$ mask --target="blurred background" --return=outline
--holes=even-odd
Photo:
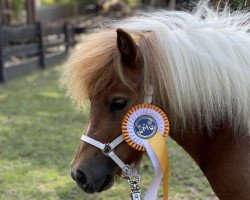
[[[84,45],[84,37],[92,32],[101,24],[111,20],[117,20],[137,15],[142,12],[152,12],[160,9],[171,10],[192,10],[191,1],[179,0],[0,0],[0,200],[38,200],[43,199],[60,200],[83,199],[111,200],[130,199],[130,190],[127,182],[118,178],[111,190],[98,194],[88,195],[82,192],[71,179],[69,172],[70,163],[78,144],[88,116],[88,110],[76,110],[60,88],[58,82],[63,64],[69,54],[81,45]],[[203,199],[211,200],[216,199],[207,181],[199,169],[185,152],[169,138],[168,140],[170,159],[170,200],[177,200]],[[146,156],[142,164],[142,193],[146,190],[153,177],[152,167]],[[250,0],[233,0],[228,2],[232,9],[249,7]],[[221,9],[227,2],[223,0],[212,0],[211,4]],[[159,199],[162,199],[162,189],[159,193]]]

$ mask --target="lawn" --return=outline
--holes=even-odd
[[[79,199],[92,200],[125,200],[129,199],[129,187],[125,180],[118,179],[112,189],[102,193],[92,195],[88,195],[82,192],[71,179],[69,175],[69,170],[70,162],[74,154],[87,119],[87,112],[76,111],[67,98],[65,98],[63,92],[59,89],[58,82],[61,66],[43,71],[37,72],[17,78],[4,85],[0,85],[0,200],[64,200]],[[177,145],[170,139],[168,140],[169,146],[171,175],[170,180],[170,200],[196,200],[215,199],[212,190],[203,175],[188,155]],[[153,172],[150,163],[146,157],[142,165],[142,193],[153,178]],[[159,199],[161,199],[162,193],[162,189],[159,193]]]

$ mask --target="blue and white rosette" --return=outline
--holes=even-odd
[[[168,157],[165,139],[169,132],[169,122],[167,117],[163,111],[159,108],[150,104],[140,104],[131,108],[126,114],[123,120],[122,127],[122,133],[124,137],[126,142],[132,147],[140,151],[146,151],[150,158],[154,168],[155,176],[153,181],[149,187],[145,195],[144,200],[157,200],[157,192],[162,179],[163,177],[164,200],[168,200]]]

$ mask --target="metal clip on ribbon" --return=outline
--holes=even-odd
[[[141,200],[141,193],[139,185],[140,181],[140,177],[139,175],[136,177],[131,177],[128,181],[129,185],[130,183],[131,189],[131,199],[134,200]]]

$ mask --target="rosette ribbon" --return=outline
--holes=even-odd
[[[162,179],[163,177],[163,188],[164,200],[168,200],[168,180],[169,172],[168,159],[168,155],[166,143],[165,139],[169,132],[169,122],[167,117],[163,111],[159,108],[150,104],[140,104],[131,108],[126,114],[123,120],[122,125],[122,133],[127,144],[136,149],[140,151],[146,151],[150,158],[153,166],[155,175],[152,182],[148,188],[145,195],[144,200],[157,200],[157,192]]]

